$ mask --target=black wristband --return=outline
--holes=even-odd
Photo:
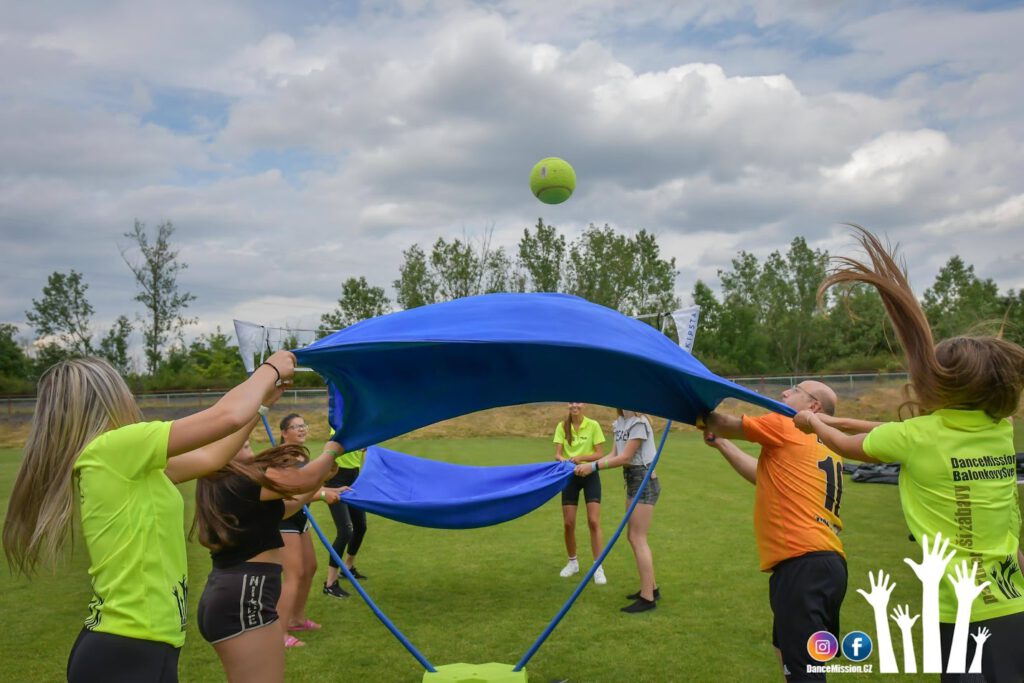
[[[259,367],[265,366],[269,366],[274,370],[277,377],[276,381],[279,382],[281,381],[281,376],[279,370],[273,364],[268,361],[264,361]]]

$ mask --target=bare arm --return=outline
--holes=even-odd
[[[563,456],[563,447],[561,443],[555,443],[555,459],[559,461],[564,461],[568,459]]]
[[[707,445],[718,450],[737,473],[752,484],[756,484],[757,459],[743,451],[731,441],[706,430],[704,434],[704,440]]]
[[[250,435],[257,422],[257,417],[253,417],[243,427],[234,433],[211,444],[169,459],[165,468],[165,474],[173,483],[178,484],[198,478],[224,467],[240,450]]]
[[[822,413],[818,413],[818,418],[825,424],[848,434],[865,434],[885,423],[849,418],[830,416]]]
[[[168,457],[173,458],[206,446],[235,433],[247,425],[257,413],[261,403],[273,402],[280,393],[276,383],[279,378],[284,381],[290,380],[294,374],[295,356],[287,351],[279,351],[274,354],[245,381],[227,393],[211,407],[172,423],[168,443]],[[199,476],[222,467],[234,454],[208,470],[195,475]]]
[[[304,467],[285,469],[272,468],[267,470],[266,475],[270,480],[284,488],[304,492],[318,492],[324,481],[331,476],[336,467],[335,458],[342,453],[337,443],[328,441],[325,445],[324,452]],[[266,499],[263,492],[261,492],[261,499]]]
[[[586,476],[600,469],[608,469],[625,465],[630,461],[642,443],[644,439],[630,439],[622,451],[618,452],[616,448],[613,448],[613,454],[606,458],[598,459],[577,465],[575,473],[580,476]]]
[[[569,459],[575,464],[580,464],[599,460],[604,457],[603,444],[595,444],[594,451],[591,455],[579,456]]]
[[[704,429],[713,433],[719,437],[723,437],[727,439],[744,439],[744,435],[742,427],[742,417],[738,416],[734,416],[712,411],[705,416],[704,423]]]
[[[867,435],[862,433],[849,435],[834,427],[827,425],[817,414],[807,410],[802,410],[794,418],[794,422],[801,431],[816,434],[823,444],[835,453],[845,458],[872,463],[880,463],[880,461],[866,454],[863,449],[863,444]]]

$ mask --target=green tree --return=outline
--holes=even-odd
[[[28,391],[31,387],[30,377],[31,371],[31,364],[23,349],[15,338],[19,331],[18,326],[8,323],[0,323],[0,391],[7,393]]]
[[[179,290],[178,275],[189,266],[179,259],[179,252],[171,246],[171,238],[175,230],[170,220],[158,225],[155,240],[151,242],[144,223],[135,220],[133,231],[123,234],[130,239],[141,255],[142,261],[131,261],[122,249],[122,257],[134,275],[139,292],[134,299],[146,307],[148,319],[144,320],[143,335],[148,372],[154,373],[162,360],[164,350],[168,342],[179,338],[184,327],[195,322],[194,318],[185,317],[184,312],[196,297],[188,292]]]
[[[570,244],[566,276],[566,292],[619,311],[626,303],[629,292],[633,259],[628,250],[629,239],[606,225],[601,229],[591,224],[585,232]]]
[[[436,299],[438,286],[432,275],[427,262],[426,255],[418,245],[415,244],[403,252],[403,262],[400,268],[400,278],[392,283],[396,291],[396,301],[401,308],[406,310],[434,303]]]
[[[924,291],[923,306],[937,340],[967,333],[978,324],[1001,319],[1004,311],[995,282],[990,279],[982,280],[976,276],[973,265],[968,265],[958,256],[952,256],[940,270],[932,287]]]
[[[32,309],[26,312],[26,319],[34,328],[38,338],[56,338],[53,342],[65,351],[65,355],[83,356],[91,354],[93,350],[92,343],[91,320],[94,310],[86,296],[88,284],[84,282],[81,274],[72,269],[68,275],[56,271],[50,275],[43,289],[43,296],[41,300],[32,299]]]
[[[816,294],[818,286],[825,276],[829,257],[827,252],[810,249],[803,237],[795,237],[785,257],[776,251],[767,258],[757,282],[756,303],[760,309],[760,325],[771,345],[771,354],[778,362],[778,369],[795,374],[816,370],[828,356],[828,351],[823,347],[828,341],[827,319],[817,305]]]
[[[525,229],[518,246],[518,258],[527,275],[527,286],[530,292],[561,292],[563,278],[562,267],[566,253],[566,239],[554,226],[546,225],[540,217],[532,233],[529,228]]]
[[[365,277],[350,277],[342,284],[342,294],[338,302],[338,307],[334,310],[321,316],[321,327],[325,330],[335,330],[344,328],[366,319],[372,318],[390,312],[391,305],[382,288],[369,285]]]
[[[129,374],[133,368],[129,354],[129,340],[132,330],[132,326],[127,316],[121,315],[116,320],[108,332],[100,341],[98,354],[109,362],[123,375]]]
[[[188,366],[212,385],[221,386],[229,386],[243,380],[246,374],[243,366],[239,361],[238,345],[232,343],[232,337],[222,332],[219,325],[213,333],[199,335],[188,347]]]

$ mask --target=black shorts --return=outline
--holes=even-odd
[[[587,476],[582,477],[574,474],[562,493],[562,506],[578,506],[580,490],[584,495],[584,501],[587,503],[595,502],[600,504],[601,498],[601,484],[598,472],[595,472]]]
[[[643,466],[632,466],[628,465],[623,468],[623,476],[625,484],[627,498],[631,501],[636,494],[648,469]],[[638,504],[642,504],[655,505],[660,497],[660,480],[652,474],[652,476],[640,497]]]
[[[940,679],[942,683],[953,683],[982,680],[988,683],[1018,682],[1024,680],[1024,650],[1021,646],[1021,636],[1024,631],[1024,613],[1018,613],[996,618],[970,622],[969,634],[977,634],[980,628],[987,628],[990,634],[983,647],[981,665],[982,676],[966,674],[943,674]],[[942,655],[942,661],[947,663],[954,630],[954,624],[940,623],[940,632]],[[969,670],[974,658],[976,643],[974,638],[969,636],[967,642],[966,670]]]
[[[214,568],[209,575],[198,605],[197,624],[201,635],[212,644],[240,635],[245,632],[274,623],[278,618],[276,607],[281,591],[281,565],[267,562],[244,562],[229,568]]]
[[[808,674],[807,665],[821,665],[810,657],[807,646],[810,636],[818,631],[825,630],[840,638],[840,609],[847,590],[847,566],[844,558],[834,551],[820,551],[785,560],[774,566],[769,582],[769,595],[773,616],[773,645],[781,651],[784,664],[788,672],[787,681],[824,680],[826,674]]]
[[[67,676],[69,683],[136,683],[142,681],[149,683],[178,683],[177,668],[180,649],[169,644],[83,629],[76,640],[68,659]]]
[[[292,516],[282,519],[279,525],[279,532],[284,533],[302,534],[307,531],[309,527],[308,519],[304,509],[300,509]]]

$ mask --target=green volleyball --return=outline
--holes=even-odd
[[[533,194],[541,201],[547,204],[558,204],[567,200],[572,194],[576,185],[576,177],[575,172],[571,165],[562,159],[555,157],[548,157],[538,162],[533,168],[530,175],[530,188]]]

